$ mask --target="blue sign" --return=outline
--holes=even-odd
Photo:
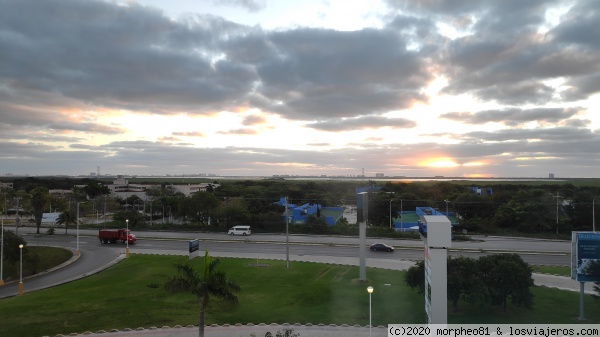
[[[191,253],[195,251],[199,250],[199,239],[197,239],[189,241],[189,253]]]
[[[600,233],[590,232],[581,232],[577,233],[576,262],[576,280],[579,282],[600,282]],[[595,265],[595,269],[591,267]]]

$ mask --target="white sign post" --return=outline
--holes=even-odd
[[[576,281],[580,282],[580,313],[579,320],[584,321],[584,286],[585,282],[596,282],[600,281],[600,275],[598,275],[589,270],[589,269],[593,263],[600,263],[600,233],[592,232],[572,232],[572,244],[571,267],[571,278]]]
[[[451,224],[447,217],[442,215],[423,215],[424,222],[420,224],[420,231],[421,237],[425,245],[424,249],[425,255],[424,267],[425,271],[425,308],[428,319],[428,324],[447,324],[447,252],[449,247],[451,247]]]

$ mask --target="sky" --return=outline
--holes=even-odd
[[[0,0],[0,175],[87,175],[93,173],[120,175],[171,175],[270,176],[274,175],[329,176],[374,176],[377,172],[389,177],[540,177],[591,178],[600,176],[600,4],[597,0],[300,0],[136,0],[108,1],[86,0]]]

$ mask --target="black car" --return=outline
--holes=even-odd
[[[373,244],[368,248],[372,251],[381,251],[392,252],[394,251],[394,247],[387,245],[383,243],[377,243]]]

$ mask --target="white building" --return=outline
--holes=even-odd
[[[178,185],[170,185],[169,187],[173,188],[174,190],[183,194],[186,196],[190,196],[194,193],[208,190],[211,185],[213,189],[220,186],[219,184],[207,183],[202,183],[198,184]]]

